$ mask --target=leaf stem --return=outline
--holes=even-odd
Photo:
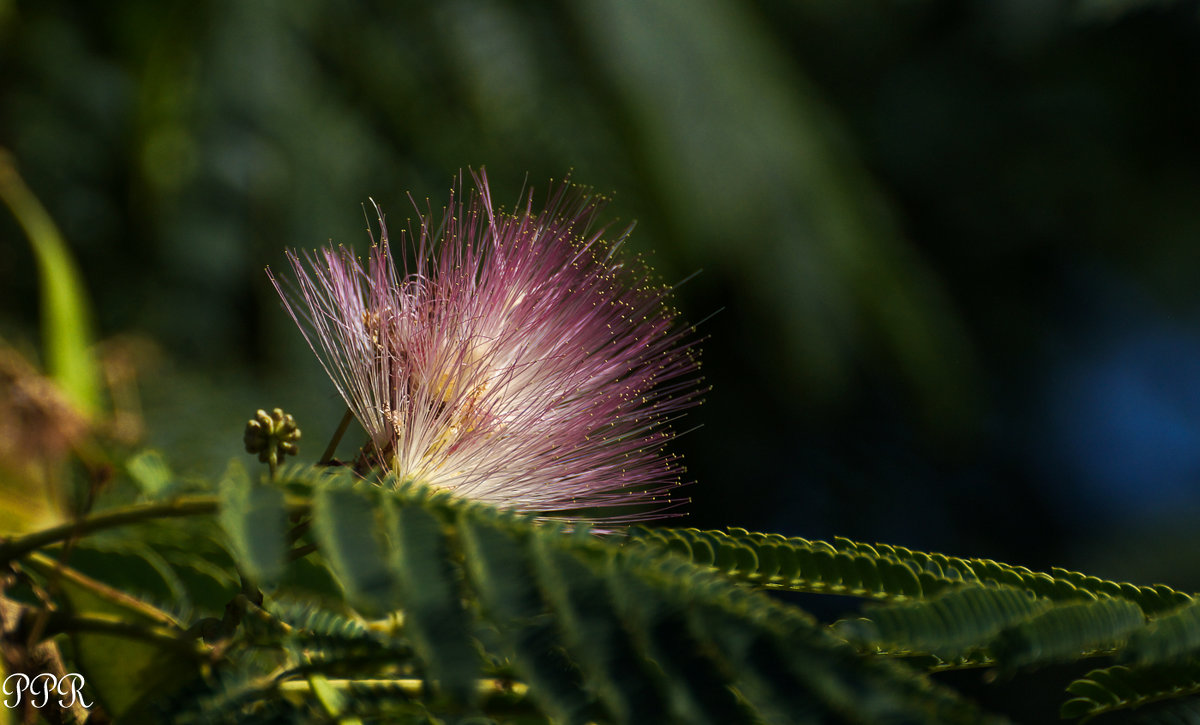
[[[324,465],[328,464],[332,461],[338,445],[353,418],[352,410],[347,408],[326,449],[320,459],[318,465]]]
[[[314,543],[289,550],[287,557],[289,562],[298,560],[318,550],[318,546]]]
[[[369,688],[371,687],[399,689],[414,697],[422,697],[429,683],[419,678],[399,678],[397,679],[327,679],[325,683],[337,690],[348,690],[355,687]],[[510,695],[521,700],[526,694],[529,688],[525,683],[493,678],[476,680],[476,692],[483,696]],[[308,680],[287,680],[277,683],[280,693],[309,693],[313,690]]]
[[[70,632],[87,632],[107,634],[140,640],[173,649],[181,654],[200,656],[207,654],[208,648],[189,638],[185,631],[149,624],[129,621],[116,616],[92,613],[69,615],[59,612],[52,612],[42,636],[47,638],[56,634]]]
[[[178,498],[172,501],[133,505],[92,514],[71,522],[11,539],[0,544],[0,565],[45,546],[106,529],[162,518],[173,518],[216,514],[220,506],[220,499],[214,496]],[[285,506],[289,512],[306,512],[309,508],[309,501],[287,496]]]

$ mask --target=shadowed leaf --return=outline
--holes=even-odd
[[[478,673],[478,658],[468,635],[468,616],[463,607],[456,568],[451,566],[446,541],[439,522],[432,513],[416,505],[404,505],[392,497],[384,497],[384,505],[388,529],[392,543],[391,558],[392,569],[397,576],[406,618],[406,626],[419,652],[442,691],[456,702],[469,703],[475,699],[474,680]]]
[[[361,604],[374,613],[387,611],[394,607],[395,583],[387,565],[378,537],[375,500],[361,492],[346,488],[332,487],[320,490],[315,499],[313,512],[314,530],[321,551],[343,584],[350,600]]]
[[[229,537],[246,572],[257,582],[273,583],[283,572],[286,556],[285,532],[286,528],[286,517],[283,492],[275,487],[252,482],[240,462],[235,460],[230,465],[220,485],[222,503],[219,520]]]

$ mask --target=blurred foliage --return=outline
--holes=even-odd
[[[237,349],[247,361],[272,361],[261,333],[267,292],[253,282],[253,270],[276,259],[281,245],[361,240],[348,211],[370,194],[404,215],[403,191],[439,189],[457,167],[486,163],[515,189],[526,171],[534,184],[573,168],[578,178],[637,200],[621,209],[656,229],[650,241],[671,255],[663,270],[678,278],[697,264],[744,284],[777,337],[784,368],[798,372],[799,389],[834,397],[850,383],[854,350],[866,339],[878,340],[922,401],[943,413],[963,396],[966,350],[935,282],[902,242],[882,198],[819,92],[772,42],[760,20],[733,3],[572,6],[569,11],[499,2],[336,8],[319,3],[184,4],[129,2],[109,11],[44,5],[20,9],[6,119],[19,158],[31,160],[30,177],[57,190],[58,215],[88,262],[119,250],[127,264],[107,264],[103,283],[128,292],[106,310],[107,321],[147,327],[181,354],[206,356]]]
[[[407,193],[440,200],[456,169],[486,164],[500,200],[568,173],[615,196],[611,213],[640,224],[632,239],[669,281],[703,272],[680,288],[681,307],[709,336],[704,369],[715,390],[691,422],[704,426],[680,440],[695,478],[693,521],[705,527],[732,523],[793,534],[884,538],[1048,565],[1065,548],[1080,566],[1104,554],[1134,556],[1144,535],[1113,544],[1112,523],[1133,507],[1155,513],[1143,529],[1187,538],[1200,468],[1182,467],[1188,498],[1154,507],[1156,481],[1130,479],[1126,493],[1097,492],[1089,476],[1123,448],[1086,439],[1073,454],[1055,426],[1085,427],[1105,418],[1061,392],[1063,379],[1087,384],[1092,351],[1123,334],[1158,329],[1192,340],[1198,317],[1200,150],[1200,52],[1195,3],[1121,0],[842,2],[523,2],[504,0],[333,4],[310,0],[80,3],[67,0],[0,0],[0,140],[78,258],[101,339],[124,333],[148,441],[170,452],[177,471],[215,478],[242,429],[229,410],[285,403],[320,441],[337,423],[339,402],[265,281],[264,266],[281,263],[283,247],[366,243],[361,205],[372,196],[398,224],[411,215]],[[39,349],[36,265],[13,219],[0,217],[0,333],[24,353]],[[1143,367],[1151,350],[1129,363],[1152,403],[1167,397],[1167,433],[1143,433],[1146,405],[1113,413],[1138,423],[1122,433],[1181,438],[1180,449],[1200,448],[1200,403],[1176,400],[1160,369]],[[1109,577],[1144,562],[1097,558]],[[1107,382],[1091,382],[1102,412],[1111,405]],[[1200,587],[1200,559],[1178,574]],[[1014,520],[1038,534],[1013,540]],[[1164,561],[1150,545],[1143,561]]]
[[[92,348],[93,342],[90,326],[90,307],[81,283],[80,274],[57,228],[44,209],[20,178],[7,151],[0,149],[0,198],[24,229],[36,258],[43,316],[42,332],[47,363],[53,378],[70,403],[81,416],[91,418],[99,412],[99,375]]]

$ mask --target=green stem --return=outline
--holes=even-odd
[[[318,465],[325,465],[331,462],[338,445],[353,418],[352,410],[347,408],[325,451],[320,460]]]
[[[315,544],[308,544],[289,551],[287,557],[289,562],[298,560],[318,550],[318,546]]]
[[[288,532],[286,541],[289,546],[295,544],[306,533],[310,530],[312,521],[310,517],[300,521]]]
[[[349,690],[354,687],[387,687],[399,689],[414,697],[422,697],[427,686],[427,682],[419,678],[363,679],[326,679],[325,683],[338,690]],[[523,683],[490,678],[476,680],[476,692],[483,697],[494,696],[511,696],[519,699],[525,696],[529,687]],[[287,680],[278,683],[277,687],[281,693],[293,692],[307,694],[313,690],[308,680]]]
[[[42,634],[44,639],[60,633],[77,632],[87,632],[114,635],[127,638],[136,639],[173,649],[183,654],[202,656],[207,652],[207,648],[190,639],[185,632],[154,625],[133,622],[116,617],[93,613],[89,614],[69,615],[59,612],[52,612]]]
[[[189,497],[158,503],[142,504],[100,512],[54,527],[22,536],[0,543],[0,563],[6,563],[47,545],[86,535],[101,530],[157,519],[217,514],[221,503],[218,497]],[[307,501],[293,497],[287,497],[285,506],[289,512],[305,512],[310,508]]]

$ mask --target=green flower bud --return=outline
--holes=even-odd
[[[256,412],[255,418],[247,422],[243,439],[246,451],[252,454],[257,454],[260,461],[269,464],[273,471],[278,462],[288,455],[296,455],[298,451],[297,441],[301,436],[301,432],[294,418],[279,408],[275,408],[270,414],[261,409]]]

